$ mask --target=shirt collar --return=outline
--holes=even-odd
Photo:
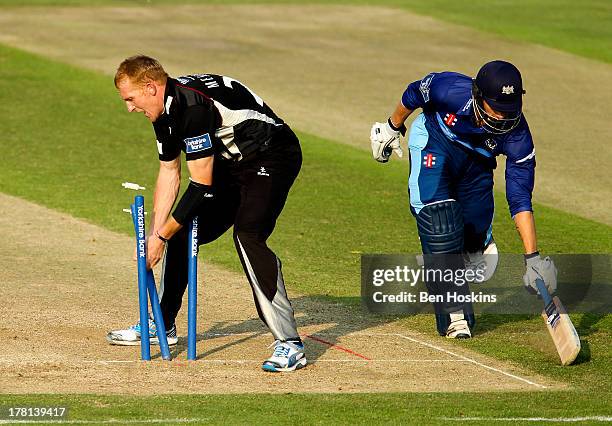
[[[175,98],[175,81],[171,78],[167,78],[164,96],[164,113],[170,115],[170,109]]]
[[[461,116],[465,116],[470,115],[472,114],[473,106],[472,108],[473,99],[471,96],[469,99],[464,105],[457,113],[457,115]]]

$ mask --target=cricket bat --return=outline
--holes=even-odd
[[[574,362],[581,348],[580,340],[576,330],[570,318],[558,297],[551,297],[542,279],[537,279],[536,283],[538,290],[544,301],[544,309],[541,315],[544,320],[561,360],[561,365],[569,365]]]

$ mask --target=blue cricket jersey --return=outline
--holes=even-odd
[[[401,102],[407,108],[413,110],[421,107],[427,121],[435,123],[444,135],[454,142],[462,145],[477,154],[494,160],[497,155],[503,154],[507,156],[505,177],[506,185],[506,195],[510,211],[512,216],[522,211],[532,211],[531,199],[534,185],[535,167],[535,150],[531,134],[526,120],[523,115],[518,126],[509,132],[501,135],[493,134],[475,126],[472,100],[472,79],[465,75],[453,72],[430,73],[422,79],[409,84],[402,97]]]

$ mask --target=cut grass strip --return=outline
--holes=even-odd
[[[403,8],[419,14],[429,16],[449,22],[470,27],[509,39],[539,44],[608,63],[612,63],[612,26],[609,21],[612,14],[612,3],[606,0],[535,0],[499,1],[479,0],[452,2],[441,0],[385,0],[374,2],[370,0],[335,0],[331,2],[324,0],[308,0],[309,3],[391,6]],[[27,5],[50,6],[134,5],[139,6],[146,5],[177,4],[171,0],[19,0],[0,0],[0,6],[23,6]],[[247,3],[280,4],[305,3],[297,0],[189,0],[180,2],[182,4],[243,4]]]

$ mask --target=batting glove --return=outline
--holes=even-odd
[[[376,123],[372,126],[370,140],[371,138],[372,153],[375,160],[382,163],[387,163],[393,151],[401,158],[403,155],[403,151],[400,144],[400,131],[393,128],[389,122],[390,120],[386,123]]]
[[[535,253],[525,256],[526,272],[523,278],[525,287],[527,291],[533,294],[539,294],[536,283],[536,279],[542,279],[551,295],[557,290],[557,276],[558,272],[551,258],[549,257],[541,258],[538,252]]]

